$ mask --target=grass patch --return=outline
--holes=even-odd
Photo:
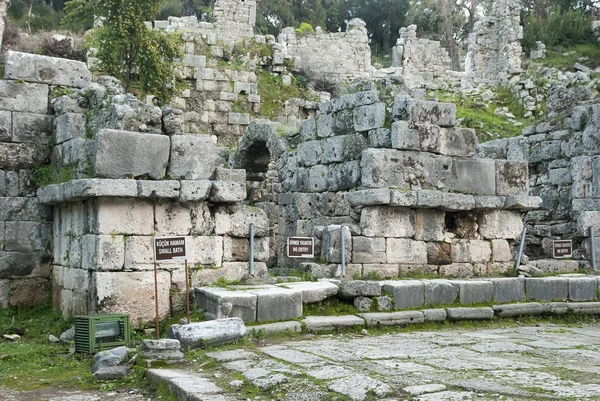
[[[308,304],[304,305],[303,312],[303,317],[310,316],[329,316],[352,315],[359,313],[356,307],[351,304],[335,298],[333,299],[328,299],[322,302],[314,304]]]
[[[38,187],[43,187],[52,184],[56,184],[71,181],[74,177],[74,166],[72,165],[64,166],[59,168],[51,164],[45,164],[34,169],[32,176],[33,183]]]
[[[291,98],[300,98],[310,100],[318,100],[306,89],[299,84],[295,77],[292,77],[292,83],[288,86],[284,85],[280,76],[276,76],[265,70],[260,70],[257,74],[259,94],[261,97],[261,116],[270,119],[274,119],[285,106],[285,102]]]
[[[584,44],[579,44],[568,48],[558,47],[547,50],[547,57],[536,62],[545,66],[563,70],[576,71],[573,67],[576,62],[582,64],[592,69],[600,66],[600,46],[595,43],[588,43]],[[580,60],[585,57],[588,60]]]

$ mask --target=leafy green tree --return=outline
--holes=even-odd
[[[154,31],[147,28],[143,22],[153,20],[160,10],[161,0],[71,0],[67,5],[68,13],[81,14],[87,12],[91,15],[102,20],[102,26],[95,29],[93,35],[94,46],[98,48],[97,56],[102,62],[103,71],[122,80],[126,90],[136,89],[143,94],[154,94],[159,101],[166,101],[172,96],[175,79],[175,60],[181,57],[181,52],[178,45],[173,38],[158,31]],[[71,6],[72,1],[76,3]]]

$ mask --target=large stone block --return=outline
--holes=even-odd
[[[408,121],[397,121],[392,124],[391,131],[391,147],[395,149],[404,150],[421,150],[421,140],[419,135],[419,131],[410,127]]]
[[[249,291],[257,296],[257,321],[261,322],[287,320],[295,319],[302,316],[303,305],[302,300],[302,292],[300,291],[274,287],[276,288],[267,288]]]
[[[184,236],[189,234],[192,228],[192,214],[189,206],[177,202],[167,201],[158,201],[154,208],[154,213],[156,236],[162,236],[175,235]]]
[[[215,162],[217,154],[216,147],[212,140],[211,136],[205,135],[173,135],[171,139],[169,175],[175,179],[196,180],[203,180],[212,178],[215,168]],[[169,149],[167,144],[166,150]]]
[[[440,305],[451,304],[456,301],[458,294],[458,287],[454,286],[449,280],[430,280],[424,282],[424,301],[425,305]]]
[[[386,243],[385,238],[354,237],[352,240],[352,263],[381,263],[386,261]],[[396,275],[397,273],[397,266],[396,268]]]
[[[23,83],[19,81],[10,81],[0,80],[0,92],[2,95],[0,98],[0,110],[46,114],[48,111],[48,103],[49,89],[48,85],[32,83]]]
[[[10,251],[0,251],[0,279],[5,279],[32,276],[36,277],[43,276],[48,277],[49,273],[50,263],[49,257],[44,255],[40,252]]]
[[[589,237],[590,233],[589,229],[593,227],[595,236],[600,236],[600,211],[582,211],[577,220],[577,234],[582,237]]]
[[[524,225],[520,213],[515,211],[494,210],[490,211],[483,211],[478,217],[478,222],[479,226],[478,231],[484,239],[516,239],[520,238]]]
[[[96,301],[92,308],[101,313],[129,313],[130,320],[135,327],[144,327],[153,324],[155,319],[155,309],[148,306],[154,304],[155,289],[154,272],[150,271],[142,272],[93,272],[92,277],[94,295],[91,299]],[[170,316],[169,293],[171,286],[170,273],[165,271],[157,271],[158,302],[159,308],[158,314],[160,319],[165,319]]]
[[[417,209],[415,223],[415,239],[423,241],[441,241],[443,238],[443,231],[445,228],[445,211],[433,210]]]
[[[12,132],[12,113],[9,111],[0,110],[0,142],[11,142]]]
[[[505,160],[496,160],[496,194],[501,196],[504,195],[527,195],[529,188],[529,178],[528,163],[526,162],[511,161]]]
[[[496,195],[496,170],[494,161],[487,159],[455,159],[452,164],[452,172],[453,176],[452,180],[449,184],[449,189],[463,193],[478,195]],[[477,177],[476,181],[473,177]]]
[[[241,202],[246,199],[247,195],[246,184],[232,181],[213,181],[208,200],[212,202],[219,203],[236,203]]]
[[[354,127],[355,131],[360,132],[367,131],[383,127],[385,123],[385,118],[386,112],[384,103],[376,103],[368,105],[360,106],[354,109]]]
[[[249,239],[245,238],[238,238],[226,236],[223,239],[223,260],[228,262],[235,261],[249,261],[250,253]],[[267,237],[263,238],[256,238],[254,244],[254,261],[267,262],[270,256],[270,238]]]
[[[212,269],[221,267],[223,259],[223,238],[219,236],[196,236],[189,238],[187,247],[188,249],[188,262],[193,266],[207,266]]]
[[[425,299],[424,295],[425,293],[425,287],[422,281],[404,280],[406,281],[388,281],[383,283],[382,290],[392,294],[394,301],[394,309],[405,309],[421,307],[424,305]]]
[[[242,319],[245,322],[255,322],[257,309],[257,295],[246,291],[232,291],[228,289],[213,287],[201,287],[195,289],[195,297],[196,303],[201,310],[205,310],[209,318],[214,319],[219,319],[235,317]]]
[[[359,314],[359,316],[365,319],[367,326],[371,327],[390,326],[404,326],[408,324],[417,324],[425,322],[423,312],[419,311],[406,311],[404,312],[376,313],[369,313]]]
[[[493,283],[494,289],[494,294],[493,298],[496,303],[520,302],[525,300],[525,280],[522,278],[494,278],[489,280]]]
[[[489,241],[477,240],[458,240],[452,243],[452,260],[456,263],[485,263],[491,260],[491,249]]]
[[[259,208],[245,205],[237,205],[239,206],[221,207],[217,208],[215,214],[215,234],[220,235],[226,234],[231,236],[247,238],[250,234],[250,224],[254,225],[254,232],[256,237],[265,237],[269,236],[269,221],[265,212]]]
[[[180,194],[180,181],[172,180],[155,181],[143,180],[137,180],[138,197],[146,198],[173,199],[178,198]]]
[[[302,302],[305,304],[321,302],[328,298],[335,296],[339,290],[338,286],[328,281],[321,281],[317,282],[291,282],[278,285],[280,286],[294,290],[302,293]]]
[[[483,303],[487,303],[492,301],[494,285],[491,281],[466,281],[456,280],[451,282],[459,288],[459,302],[464,305]]]
[[[341,247],[344,246],[344,257],[346,264],[352,260],[352,239],[349,227],[337,225],[330,225],[325,227],[322,233],[321,248],[321,258],[328,263],[341,263]],[[341,230],[343,230],[344,236],[344,244],[341,243]]]
[[[494,310],[490,307],[483,307],[479,308],[447,308],[447,312],[448,320],[452,321],[473,320],[491,320],[494,316]]]
[[[363,135],[357,134],[352,134],[350,135],[345,135],[337,136],[319,141],[322,151],[320,158],[320,162],[324,164],[339,163],[359,159],[363,150],[368,147],[367,141]]]
[[[0,169],[15,170],[23,168],[33,168],[45,159],[44,152],[40,152],[36,150],[36,147],[31,144],[21,143],[6,143],[0,142]]]
[[[59,144],[72,139],[85,136],[85,125],[86,119],[85,115],[77,113],[66,113],[56,117],[54,121],[54,126],[56,137],[56,143]]]
[[[235,317],[226,319],[187,324],[185,325],[172,325],[167,334],[168,338],[179,340],[182,349],[194,349],[206,346],[215,346],[224,344],[237,342],[246,334],[247,330],[242,320]]]
[[[168,136],[160,135],[103,129],[97,133],[96,153],[93,161],[96,175],[109,178],[124,178],[137,177],[146,175],[153,179],[160,179],[164,177],[169,159],[170,140]]]
[[[569,286],[567,278],[553,277],[549,277],[547,278],[526,278],[525,282],[527,299],[531,301],[566,301],[568,298],[568,290]]]
[[[598,280],[594,277],[572,277],[568,279],[569,293],[569,301],[590,301],[597,300],[598,294]]]
[[[389,148],[392,146],[391,137],[391,133],[390,129],[382,128],[369,131],[368,135],[369,145],[370,148]]]
[[[540,315],[544,312],[544,308],[542,304],[534,302],[528,303],[523,303],[503,305],[494,305],[493,307],[495,314],[499,317],[507,317],[530,316]]]
[[[52,85],[68,86],[80,88],[86,88],[91,82],[91,75],[85,63],[78,61],[61,58],[50,57],[27,53],[8,51],[6,56],[5,75],[5,79],[22,80],[29,82],[42,83]]]
[[[51,135],[52,137],[53,121],[52,116],[41,114],[17,112],[12,112],[12,142],[19,143],[32,143],[42,145],[48,145]]]
[[[381,188],[379,189],[375,189],[352,191],[348,192],[347,197],[348,203],[352,206],[384,205],[390,204],[391,198],[391,193],[390,189],[386,188]]]
[[[208,198],[210,191],[212,187],[212,182],[208,180],[182,180],[181,183],[180,194],[181,198],[185,201],[196,202],[205,200]]]
[[[361,215],[360,225],[364,236],[369,237],[383,237],[406,238],[412,238],[415,234],[415,223],[416,225],[415,211],[407,208],[389,207],[370,207],[363,208]]]
[[[352,280],[350,281],[341,281],[339,289],[339,297],[344,298],[367,297],[377,296],[381,295],[381,286],[379,282],[373,281]]]
[[[478,142],[475,130],[467,128],[448,128],[440,130],[440,142],[439,153],[444,155],[453,156],[471,157],[475,155],[478,143]]]
[[[119,234],[132,235],[152,235],[154,232],[154,208],[152,203],[143,200],[120,198],[101,198],[97,200],[97,209],[95,215],[91,218],[94,222],[92,229],[92,233],[111,235]]]
[[[452,103],[443,103],[432,101],[417,100],[413,98],[412,102],[412,106],[410,109],[410,115],[409,120],[412,126],[420,123],[423,124],[427,124],[438,125],[442,127],[453,127],[455,123],[456,106]]]
[[[349,190],[356,187],[360,184],[361,174],[360,165],[360,161],[349,161],[349,162],[334,164],[328,166],[326,185],[326,189],[329,191],[334,191]]]
[[[320,163],[323,155],[323,142],[320,140],[312,140],[303,142],[298,145],[297,150],[298,159],[301,166],[307,167],[311,167]]]
[[[7,221],[0,226],[5,228],[5,232],[0,235],[3,239],[1,243],[2,245],[2,250],[31,252],[36,251],[42,251],[42,254],[47,253],[51,247],[52,225],[50,222],[31,221]]]
[[[427,244],[422,241],[415,241],[410,239],[400,238],[388,238],[386,241],[387,249],[386,247],[387,263],[412,264],[427,264]]]
[[[100,235],[88,234],[83,237],[82,246],[82,269],[105,271],[117,271],[123,269],[125,262],[125,245],[124,236],[120,235]],[[150,246],[149,253],[153,252]]]
[[[492,262],[508,262],[512,261],[512,254],[511,249],[507,240],[501,239],[496,239],[491,241],[492,245]]]

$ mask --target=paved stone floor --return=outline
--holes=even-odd
[[[207,355],[219,362],[217,369],[210,373],[222,381],[240,374],[264,391],[250,399],[298,401],[339,400],[419,400],[600,400],[600,326],[567,327],[552,325],[542,325],[537,327],[521,327],[501,329],[468,329],[376,335],[336,334],[315,337],[305,341],[300,339],[252,349],[212,352]],[[232,399],[244,399],[241,393],[237,396],[229,392],[241,384],[240,380],[229,383],[225,389]]]

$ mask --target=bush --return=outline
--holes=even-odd
[[[302,36],[307,35],[311,33],[314,33],[314,29],[313,28],[309,23],[303,22],[302,22],[299,27],[295,29],[295,31],[298,36]]]
[[[524,21],[524,36],[522,42],[523,48],[527,52],[537,48],[536,41],[541,41],[548,47],[553,47],[559,45],[567,47],[577,44],[590,42],[593,38],[591,27],[591,18],[579,10],[574,11],[570,10],[562,13],[557,9],[552,9],[545,20],[533,15],[528,16]]]
[[[20,35],[19,28],[8,19],[4,18],[5,23],[3,35],[3,39],[2,46],[6,48],[13,48],[19,44],[20,40]]]

